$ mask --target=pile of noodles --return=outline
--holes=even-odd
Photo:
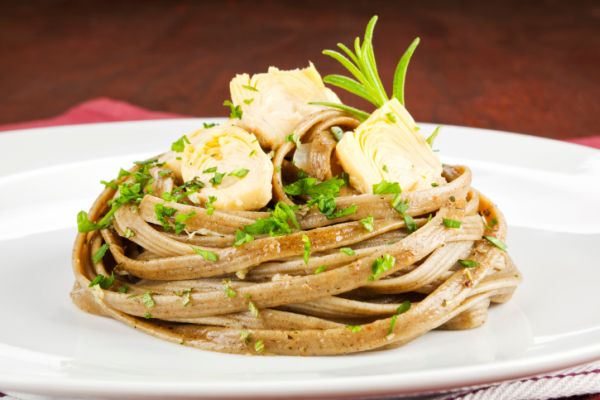
[[[156,176],[153,195],[146,195],[140,203],[122,206],[117,212],[110,228],[78,235],[74,246],[73,263],[76,281],[72,294],[73,301],[83,310],[114,318],[151,335],[180,344],[212,351],[249,354],[320,355],[344,354],[401,345],[433,329],[468,329],[480,326],[485,322],[490,304],[508,301],[520,280],[520,275],[507,253],[482,237],[490,234],[503,241],[506,234],[506,223],[500,211],[485,197],[471,186],[471,171],[465,166],[445,166],[444,174],[447,184],[401,195],[409,204],[407,214],[413,217],[419,229],[409,234],[402,217],[391,205],[392,195],[355,194],[346,189],[335,201],[339,209],[357,204],[356,213],[337,219],[328,219],[315,208],[300,207],[296,214],[301,229],[284,236],[263,236],[234,248],[234,231],[270,214],[257,211],[216,211],[210,215],[204,208],[190,204],[166,202],[159,195],[173,186],[172,178]],[[310,143],[308,174],[323,180],[330,178],[340,171],[331,158],[335,143],[330,127],[356,128],[358,121],[337,111],[322,111],[307,117],[295,130],[304,143]],[[294,168],[290,160],[296,144],[289,142],[278,148],[273,158],[275,169],[273,179],[274,199],[292,204],[283,189],[287,174]],[[164,232],[155,215],[153,206],[162,202],[182,213],[195,212],[183,233]],[[109,208],[108,203],[117,193],[108,187],[98,196],[89,213],[91,220],[98,220]],[[370,280],[373,262],[386,254],[395,257],[396,263],[377,280]],[[88,285],[99,274],[108,275],[115,273],[116,281],[109,289]],[[192,250],[192,246],[213,251],[219,256],[217,261],[206,260]],[[98,263],[92,262],[92,255],[105,243],[109,245],[109,253]],[[311,256],[306,265],[303,259],[303,234],[311,240]],[[443,222],[444,217],[462,221],[460,229],[447,228]],[[358,220],[374,216],[373,231],[366,230]],[[478,266],[467,269],[457,261],[470,259]],[[355,250],[352,256],[339,251],[344,246]],[[397,312],[409,300],[412,307]],[[151,305],[144,297],[151,293]]]

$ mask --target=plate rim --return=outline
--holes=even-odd
[[[426,391],[446,390],[458,387],[478,385],[541,374],[593,361],[600,360],[600,342],[570,350],[556,351],[549,355],[531,356],[526,359],[509,360],[473,365],[365,376],[322,378],[252,382],[245,381],[229,383],[224,381],[210,382],[151,382],[140,380],[116,381],[108,379],[64,379],[54,382],[49,378],[35,376],[31,378],[8,374],[0,375],[0,386],[3,390],[33,393],[106,396],[123,395],[151,397],[168,395],[177,397],[194,396],[222,397],[275,396],[287,395],[296,396],[354,396],[362,394],[377,395],[422,393]],[[128,126],[142,124],[161,124],[210,121],[221,121],[227,119],[220,117],[188,117],[151,120],[100,122],[0,131],[0,145],[7,137],[25,136],[29,133],[41,134],[45,131],[66,130],[74,132],[96,126]],[[484,131],[520,140],[525,139],[571,147],[577,151],[583,151],[593,155],[600,155],[600,150],[567,141],[493,129],[444,124],[444,126],[475,133]],[[30,170],[44,169],[48,166],[39,166]],[[432,123],[420,123],[424,126],[436,126]],[[6,175],[0,175],[0,179],[14,175],[10,173]],[[470,375],[477,371],[476,378]],[[0,357],[4,356],[0,347]],[[435,385],[431,383],[432,379],[436,380]]]

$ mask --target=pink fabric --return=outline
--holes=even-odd
[[[467,388],[448,394],[428,395],[427,400],[470,400],[491,399],[498,400],[519,398],[524,399],[549,399],[567,396],[580,395],[576,397],[568,397],[574,400],[600,400],[600,394],[584,395],[588,393],[597,393],[600,387],[600,363],[594,363],[585,366],[581,366],[551,374],[472,389]],[[46,119],[4,125],[0,125],[0,131],[87,123],[159,119],[185,117],[184,115],[149,110],[132,105],[122,101],[105,98],[96,98],[77,105],[58,116]],[[568,139],[567,141],[600,149],[600,136],[590,136]],[[0,398],[4,399],[13,400],[13,398],[0,393]]]
[[[63,113],[57,116],[46,119],[0,125],[0,131],[64,125],[81,124],[85,123],[106,122],[161,119],[170,118],[186,117],[179,114],[148,110],[125,102],[108,98],[95,98],[74,106]]]

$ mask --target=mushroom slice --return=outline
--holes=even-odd
[[[371,114],[369,118],[356,128],[355,132],[347,132],[336,146],[336,154],[344,170],[350,175],[350,184],[363,193],[372,193],[373,185],[385,180],[391,182],[398,182],[404,191],[412,191],[429,188],[433,185],[443,183],[442,170],[442,164],[425,139],[418,132],[417,125],[406,109],[401,105],[397,99],[393,98]]]
[[[285,142],[286,138],[304,117],[327,107],[308,104],[310,102],[323,101],[340,103],[339,97],[332,91],[325,87],[320,75],[311,62],[307,68],[284,71],[270,66],[267,73],[256,74],[251,77],[247,74],[237,74],[230,83],[231,98],[234,105],[240,106],[242,111],[241,124],[250,131],[255,133],[264,147],[276,148]]]
[[[273,165],[269,157],[261,148],[256,137],[243,129],[230,123],[226,123],[209,129],[198,131],[190,136],[190,143],[186,145],[182,154],[181,167],[182,179],[187,182],[197,178],[206,185],[199,192],[189,195],[190,200],[196,203],[205,203],[209,201],[217,210],[255,210],[264,207],[270,200],[272,196],[272,190],[271,181],[273,173]]]

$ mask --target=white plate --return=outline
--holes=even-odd
[[[113,177],[120,167],[166,149],[174,139],[200,125],[199,120],[188,119],[70,126],[0,134],[1,163],[0,174],[0,269],[2,280],[0,296],[0,389],[63,396],[94,396],[112,398],[206,397],[364,395],[412,393],[488,382],[544,372],[600,358],[600,152],[580,146],[520,135],[458,127],[444,127],[437,143],[446,162],[463,163],[473,168],[475,185],[503,208],[510,225],[508,246],[525,279],[511,302],[491,309],[489,320],[483,327],[469,331],[434,331],[398,349],[335,357],[253,357],[212,353],[174,345],[140,333],[115,321],[82,313],[71,304],[68,294],[72,283],[70,259],[77,210],[88,209],[101,187],[99,180]],[[423,124],[424,132],[433,127]]]

